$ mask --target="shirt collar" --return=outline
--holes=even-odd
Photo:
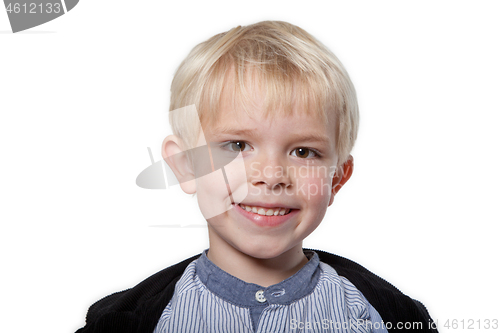
[[[277,284],[272,285],[268,287],[263,287],[252,283],[248,283],[233,276],[221,269],[206,257],[207,249],[202,254],[196,263],[196,273],[202,282],[211,292],[225,300],[239,306],[248,307],[276,304],[286,305],[302,298],[311,293],[314,289],[319,279],[320,274],[319,257],[314,251],[306,250],[303,252],[309,260],[300,270],[290,277]]]

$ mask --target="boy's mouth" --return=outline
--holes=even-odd
[[[289,214],[290,213],[292,209],[288,208],[282,208],[278,207],[272,208],[268,208],[256,206],[250,206],[243,204],[239,203],[241,204],[238,204],[241,208],[249,212],[264,216],[276,216],[280,215],[280,216]]]

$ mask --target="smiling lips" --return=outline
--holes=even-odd
[[[242,204],[233,204],[235,210],[240,214],[247,220],[261,227],[277,227],[284,224],[292,219],[297,215],[300,210],[298,209],[285,208],[281,207],[270,208],[255,206],[250,206]]]
[[[248,212],[251,212],[259,215],[268,216],[272,216],[285,215],[289,213],[290,213],[291,209],[287,208],[282,208],[278,207],[274,208],[267,208],[255,206],[250,206],[242,204],[239,204],[240,207]]]

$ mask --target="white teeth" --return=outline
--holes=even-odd
[[[265,216],[276,216],[280,215],[281,216],[289,213],[290,209],[283,208],[269,209],[264,208],[260,207],[256,207],[248,206],[240,203],[240,207],[249,212],[250,212]]]

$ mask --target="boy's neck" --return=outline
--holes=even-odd
[[[291,249],[274,258],[264,259],[255,258],[237,250],[227,244],[228,248],[214,247],[210,246],[207,256],[213,263],[226,272],[248,283],[253,283],[261,286],[266,287],[276,284],[284,280],[293,275],[303,267],[308,261],[302,249],[302,242]]]

